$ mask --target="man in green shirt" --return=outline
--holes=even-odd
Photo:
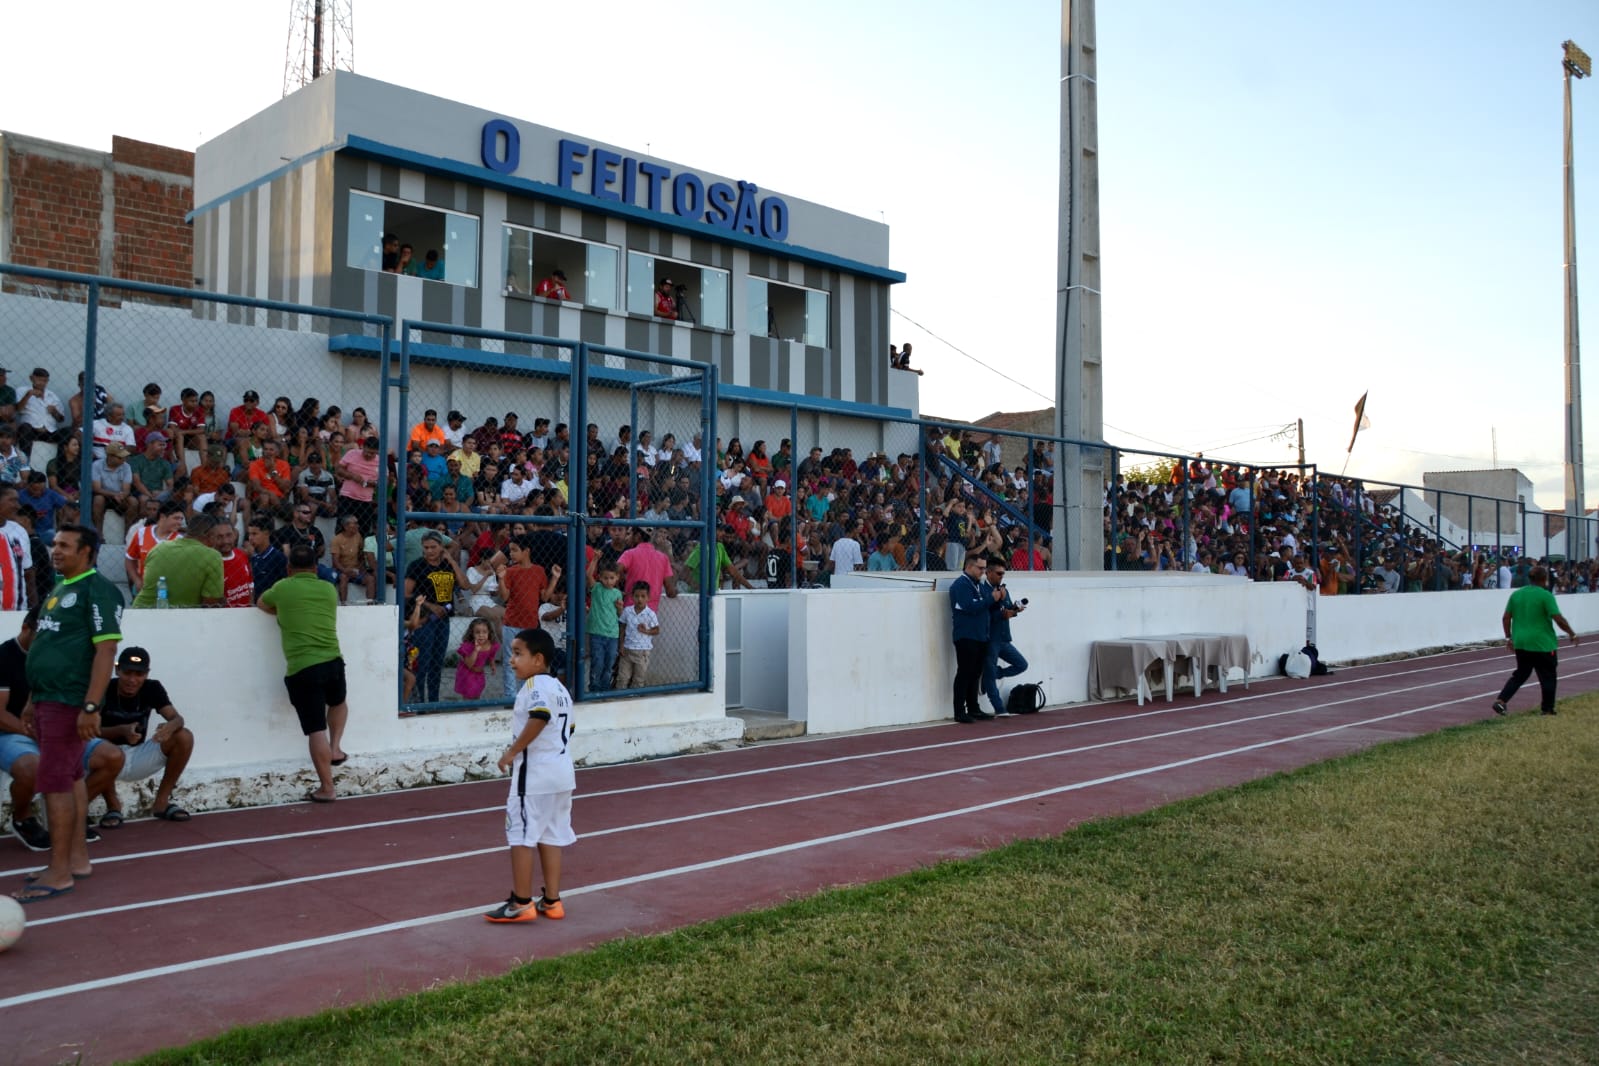
[[[212,516],[202,514],[191,517],[179,538],[158,543],[149,553],[144,563],[144,583],[131,605],[136,610],[157,607],[160,580],[166,578],[169,607],[207,607],[222,606],[224,602],[222,557],[209,545],[208,540],[217,522]]]
[[[719,588],[724,580],[730,578],[734,586],[750,590],[753,587],[738,568],[734,566],[724,543],[719,538],[716,547],[713,587]],[[699,564],[700,560],[700,545],[696,542],[684,561],[684,579],[692,591],[696,592],[700,590]]]
[[[50,553],[60,579],[44,601],[26,663],[32,701],[23,718],[40,743],[36,787],[43,793],[51,831],[50,864],[13,897],[27,904],[72,892],[76,879],[92,874],[86,840],[87,792],[83,768],[84,743],[99,735],[100,704],[110,681],[121,635],[122,595],[93,565],[99,548],[99,535],[90,527],[67,524],[56,531]]]
[[[1541,714],[1555,715],[1558,636],[1552,626],[1557,625],[1567,633],[1573,647],[1578,644],[1578,637],[1562,614],[1555,598],[1548,588],[1549,572],[1544,566],[1535,566],[1528,575],[1529,584],[1516,589],[1508,599],[1502,621],[1506,642],[1515,652],[1517,666],[1492,707],[1497,715],[1506,715],[1508,702],[1530,674],[1536,672],[1541,690]]]
[[[338,596],[335,585],[318,578],[316,551],[308,544],[293,544],[288,555],[288,576],[261,593],[257,606],[277,618],[286,665],[285,687],[309,744],[310,756],[321,786],[304,797],[312,803],[332,803],[336,797],[331,768],[343,764],[347,757],[341,746],[347,715],[345,667],[337,636],[336,619]]]

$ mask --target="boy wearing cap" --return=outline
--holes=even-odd
[[[99,821],[100,828],[116,829],[123,823],[122,808],[116,785],[116,781],[138,781],[162,772],[150,812],[158,819],[175,822],[189,821],[190,813],[172,803],[173,791],[192,754],[194,738],[160,682],[150,679],[150,655],[143,647],[127,647],[117,659],[115,677],[102,704],[100,738],[87,744],[90,752],[100,743],[111,743],[123,747],[123,770],[100,791],[106,802],[107,812]],[[148,730],[152,711],[163,720],[152,733]]]
[[[130,524],[137,520],[140,505],[132,493],[133,473],[126,461],[129,452],[121,444],[113,443],[106,447],[104,459],[96,459],[91,468],[92,492],[91,517],[97,529],[103,530],[103,519],[108,506],[113,507],[123,515],[126,524]]]

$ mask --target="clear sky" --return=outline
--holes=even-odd
[[[1357,444],[1349,472],[1416,482],[1424,470],[1489,467],[1496,432],[1499,463],[1528,473],[1543,506],[1560,507],[1563,447],[1560,43],[1569,37],[1599,56],[1599,5],[1590,0],[1356,0],[1318,5],[1270,0],[1120,0],[1098,4],[1105,411],[1109,441],[1261,460],[1288,459],[1286,443],[1262,438],[1303,417],[1309,460],[1340,469],[1358,395],[1369,388],[1371,426]],[[1058,0],[998,0],[982,8],[940,0],[814,0],[801,6],[728,2],[574,4],[355,0],[356,71],[730,176],[890,223],[893,266],[910,276],[893,294],[893,339],[914,341],[925,412],[960,418],[1048,406],[1053,398],[1060,10]],[[70,42],[70,47],[10,48],[0,128],[105,149],[113,132],[191,149],[280,97],[289,24],[287,0],[178,1],[133,6],[94,0],[69,13],[51,4],[12,4],[5,17],[8,40]],[[1599,78],[1575,85],[1578,236],[1593,366],[1599,357]],[[1599,406],[1588,419],[1588,500],[1599,504]]]

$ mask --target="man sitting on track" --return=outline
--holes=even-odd
[[[99,821],[100,828],[115,829],[122,824],[121,802],[115,785],[118,780],[133,781],[163,773],[152,803],[152,813],[156,819],[176,822],[189,821],[190,813],[172,803],[172,793],[192,754],[194,738],[160,682],[149,679],[150,654],[142,647],[130,646],[119,654],[115,682],[109,689],[102,707],[100,739],[88,743],[91,753],[102,747],[122,746],[126,754],[121,772],[105,782],[99,793],[106,799],[107,812]],[[152,710],[165,719],[152,734],[147,730]],[[91,779],[89,795],[91,802],[96,794]]]

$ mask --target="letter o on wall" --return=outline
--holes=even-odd
[[[482,129],[481,156],[484,166],[499,173],[512,173],[518,168],[520,159],[520,137],[517,128],[505,119],[494,119],[485,123]],[[503,157],[500,152],[499,138],[503,133],[505,140],[505,148]]]

